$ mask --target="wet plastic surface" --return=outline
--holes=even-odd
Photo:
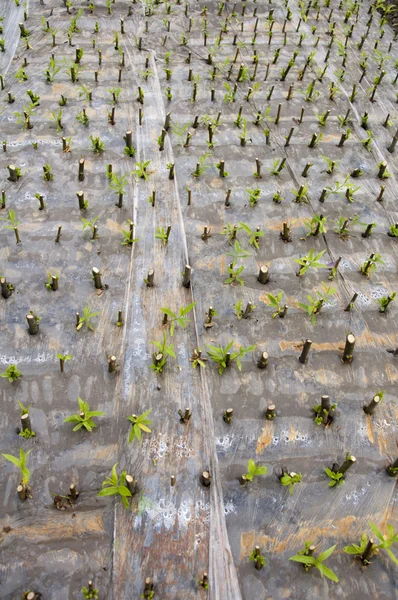
[[[396,358],[386,350],[397,347],[395,304],[382,315],[375,300],[397,289],[397,242],[386,233],[397,220],[396,195],[397,156],[386,151],[396,127],[382,127],[387,114],[396,115],[392,62],[372,104],[365,92],[379,72],[372,60],[353,104],[348,97],[360,76],[358,42],[366,29],[367,11],[364,4],[351,39],[345,79],[334,102],[329,101],[328,87],[342,61],[334,45],[317,101],[307,103],[301,94],[325,64],[329,9],[311,11],[296,33],[300,9],[294,4],[285,47],[282,31],[286,7],[273,3],[275,21],[271,46],[265,29],[269,5],[246,3],[243,33],[233,17],[216,61],[236,55],[233,37],[246,42],[234,67],[233,86],[241,62],[252,72],[254,7],[260,19],[256,44],[260,89],[248,103],[243,99],[251,82],[240,82],[235,103],[224,102],[226,65],[214,82],[206,59],[232,6],[227,3],[222,17],[217,17],[218,3],[207,2],[208,46],[203,47],[203,3],[189,2],[189,14],[194,20],[188,46],[181,46],[181,33],[189,27],[183,5],[172,5],[170,33],[165,30],[166,6],[158,7],[145,28],[144,6],[133,5],[133,16],[127,17],[128,3],[116,1],[110,16],[102,2],[91,16],[85,6],[72,47],[65,43],[69,17],[61,2],[28,3],[31,51],[20,40],[12,60],[23,9],[1,4],[7,50],[0,58],[7,85],[1,95],[0,126],[8,151],[0,155],[1,186],[20,223],[21,245],[16,245],[13,231],[1,229],[0,274],[16,287],[11,297],[0,302],[2,370],[16,363],[24,376],[12,385],[2,378],[1,452],[13,454],[30,448],[32,499],[21,504],[16,493],[17,468],[3,460],[1,471],[1,598],[12,600],[30,588],[41,592],[43,598],[74,599],[92,577],[101,598],[140,598],[146,577],[152,577],[158,598],[252,599],[362,597],[395,598],[397,568],[383,552],[366,570],[342,551],[344,545],[356,542],[372,520],[384,531],[387,522],[397,526],[395,481],[384,470],[397,456]],[[190,325],[169,338],[176,353],[159,376],[150,370],[153,340],[162,341],[162,306],[176,310],[196,301]],[[199,178],[192,177],[199,157],[209,152],[207,127],[192,128],[189,148],[170,130],[161,153],[156,142],[169,111],[173,126],[192,123],[196,115],[216,117],[222,111],[208,168]],[[241,372],[232,364],[221,377],[209,359],[205,369],[191,369],[192,350],[233,340],[236,348],[256,344],[256,350],[243,359]],[[252,256],[239,261],[245,286],[225,284],[231,249],[223,226],[242,222],[265,232],[256,251],[239,230],[238,241]],[[138,480],[139,491],[128,512],[116,500],[96,496],[115,462]],[[335,584],[287,560],[310,540],[321,549],[338,544],[327,564],[341,579]],[[136,162],[151,160],[149,181],[130,178],[121,210],[105,175],[108,162],[118,174],[131,172]],[[76,411],[78,395],[105,414],[94,433],[76,432],[63,419]],[[85,49],[78,84],[71,84],[64,67],[50,86],[43,75],[50,56],[74,59],[76,47]],[[353,204],[337,194],[318,204],[322,188],[342,180],[357,166],[363,170]],[[298,279],[295,260],[313,247],[330,267],[342,255],[337,278],[329,283],[327,269],[312,270]],[[322,281],[337,289],[313,324],[296,304],[321,288]],[[141,443],[128,444],[129,416],[151,408],[152,431]],[[342,462],[347,451],[358,458],[341,487],[330,489],[323,468]],[[326,393],[338,404],[331,428],[315,425],[312,407]],[[34,129],[22,131],[13,114],[27,104],[27,88],[41,96],[40,105],[30,118]],[[19,424],[18,400],[29,406],[35,438],[23,441],[14,431]],[[238,480],[251,458],[268,467],[268,475],[242,488]],[[58,512],[53,505],[54,494],[66,494],[73,481],[81,493],[74,508]],[[88,304],[101,314],[92,320],[96,331],[75,330],[75,313]],[[292,496],[277,480],[281,466],[304,475]],[[274,318],[265,295],[282,291],[289,311],[284,319]],[[321,211],[327,218],[327,233],[308,237],[304,222]],[[314,62],[301,83],[297,77],[313,47],[312,24],[322,31]],[[117,81],[120,55],[114,48],[113,31],[120,31],[120,16],[125,18],[125,35],[118,35],[126,57],[120,85]],[[372,251],[380,253],[384,262],[368,280],[358,270]],[[234,122],[241,103],[251,142],[242,148]],[[349,109],[352,135],[342,148],[336,147],[342,132],[337,117]],[[306,34],[300,55],[284,83],[279,76],[299,42],[300,31]],[[341,363],[346,333],[350,330],[357,336],[353,363]],[[359,223],[350,224],[350,236],[344,240],[334,232],[336,219],[357,215]],[[106,121],[111,105],[108,88],[122,87],[114,127]],[[252,318],[237,320],[232,306],[239,300],[257,305]],[[366,135],[359,118],[366,109],[374,141],[369,154],[360,142]],[[42,318],[39,336],[28,335],[25,316],[32,309]],[[80,219],[98,216],[99,238],[92,242]],[[381,388],[386,395],[371,418],[361,410]],[[255,545],[259,545],[268,564],[259,572],[248,559]],[[58,112],[60,94],[69,98],[62,115],[62,133],[49,118],[51,111]],[[133,249],[120,245],[129,219],[135,223]],[[252,124],[256,112],[271,106],[270,121],[259,128]],[[309,203],[295,203],[291,190],[308,184]],[[42,29],[41,15],[57,29],[55,49]],[[131,128],[136,157],[125,157],[123,135]],[[106,151],[97,157],[90,148],[89,135],[102,137]],[[93,266],[100,269],[106,289],[96,292],[90,276]],[[287,157],[287,166],[277,178],[269,173],[273,160]],[[197,102],[191,102],[193,84],[187,81],[189,67],[199,76]],[[297,361],[305,338],[313,341],[307,365]],[[22,178],[16,183],[7,182],[7,164],[22,168]],[[377,164],[385,158],[392,176],[383,182],[377,178]],[[172,225],[168,246],[154,238],[157,228]],[[193,269],[191,289],[182,288],[182,273],[187,262]],[[334,3],[334,19],[342,42],[344,12]],[[47,272],[60,275],[58,292],[46,290]],[[28,81],[20,83],[13,77],[26,55]],[[145,90],[142,127],[138,121],[137,86]],[[290,222],[293,242],[285,244],[279,237],[283,222]],[[246,188],[259,188],[262,196],[255,207],[249,205]],[[217,310],[213,329],[202,327],[209,305]],[[269,267],[270,282],[262,286],[256,279],[261,264]],[[363,47],[370,54],[379,32],[374,24]],[[340,163],[334,175],[327,175],[322,154]],[[210,490],[200,486],[199,475],[208,468],[213,477]],[[180,424],[177,410],[189,407],[193,413],[189,424]],[[88,209],[80,212],[75,194],[82,189],[89,202]],[[275,403],[278,417],[267,423],[263,414],[269,404]],[[255,364],[262,351],[269,352],[269,365],[262,371]],[[235,420],[229,427],[221,418],[227,407],[234,407]],[[60,374],[57,352],[74,355]],[[118,373],[108,374],[107,355],[117,356]],[[379,45],[385,53],[394,34],[388,27]],[[264,82],[266,67],[278,47],[281,55]],[[315,112],[332,111],[325,127],[319,127]],[[151,267],[155,270],[155,288],[147,288],[143,281]],[[324,133],[318,148],[307,148],[313,132]],[[50,163],[55,180],[43,182],[43,164]],[[79,96],[81,83],[93,91],[91,103]],[[87,128],[75,119],[84,106],[90,121]],[[85,181],[78,182],[78,160],[85,157]],[[214,164],[224,159],[228,177],[221,179]],[[166,51],[171,51],[171,81],[164,72]],[[369,239],[362,238],[363,224],[377,223]],[[354,292],[360,293],[352,312],[343,312]],[[262,160],[262,179],[254,179],[255,158]],[[200,588],[199,582],[205,570],[209,573],[209,591]],[[94,81],[99,47],[103,55],[97,85]],[[63,154],[61,136],[71,137],[71,151]],[[35,193],[44,194],[46,209],[39,212]],[[169,180],[167,164],[175,162],[175,180]],[[283,145],[291,127],[296,127],[289,148]],[[283,195],[281,205],[271,201],[276,189]],[[211,238],[202,241],[203,226],[211,227]],[[382,202],[376,202],[381,183],[386,186]],[[123,327],[116,327],[118,309],[123,311]],[[289,102],[285,98],[292,82],[296,91]],[[169,84],[174,98],[168,103],[164,91]],[[231,206],[224,206],[226,190],[231,189]],[[313,163],[306,178],[300,176],[307,162]],[[280,124],[274,123],[279,102],[282,106]],[[270,145],[265,145],[264,127],[270,128]],[[276,86],[270,103],[265,98],[272,84]],[[6,104],[8,90],[16,97],[14,104]],[[62,228],[61,243],[54,242],[59,224]],[[144,80],[146,56],[152,73]],[[302,107],[306,107],[303,123],[296,124]],[[147,201],[155,188],[155,208]],[[215,101],[210,103],[210,88],[215,88]],[[193,192],[188,207],[186,186]],[[92,33],[97,20],[101,33]],[[142,36],[142,51],[135,43]]]

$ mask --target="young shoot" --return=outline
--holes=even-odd
[[[266,466],[257,466],[254,460],[249,458],[247,467],[247,471],[244,475],[245,480],[249,482],[252,482],[254,478],[259,476],[262,475],[266,475],[268,470]]]
[[[218,365],[218,371],[220,375],[224,372],[227,367],[233,362],[235,362],[240,372],[242,368],[240,359],[250,352],[254,351],[257,346],[253,345],[246,348],[241,346],[238,351],[230,353],[235,340],[231,340],[225,347],[220,346],[207,345],[207,353],[212,360]]]
[[[201,174],[203,174],[210,166],[206,161],[211,155],[211,153],[206,153],[202,156],[198,157],[198,162],[196,166],[196,168],[193,174],[194,177],[199,178]]]
[[[246,224],[242,222],[239,223],[241,229],[247,233],[249,237],[249,245],[253,246],[257,249],[259,249],[259,242],[260,238],[264,236],[264,232],[261,231],[259,227],[258,227],[254,230],[253,230]]]
[[[1,454],[4,458],[16,466],[20,469],[21,477],[21,485],[27,486],[29,482],[30,476],[30,472],[26,466],[27,460],[28,455],[30,454],[31,450],[29,450],[25,453],[21,447],[20,452],[20,456],[18,460],[18,458],[8,454]]]
[[[296,274],[300,277],[304,275],[310,268],[327,268],[327,265],[319,262],[319,260],[324,254],[327,250],[324,250],[319,253],[315,255],[314,249],[311,249],[308,254],[300,258],[293,260],[300,265],[300,271]]]
[[[308,304],[297,302],[298,307],[307,312],[310,318],[312,326],[316,324],[316,317],[320,312],[326,300],[336,292],[336,288],[329,287],[325,284],[323,284],[323,291],[316,291],[314,296],[307,295]]]
[[[273,319],[277,317],[282,318],[286,317],[287,309],[287,305],[282,306],[282,300],[284,292],[283,291],[278,294],[274,295],[270,293],[267,294],[267,304],[274,309],[272,316]]]
[[[336,546],[334,545],[323,552],[316,557],[312,555],[315,549],[311,542],[305,542],[305,548],[296,555],[289,558],[290,560],[301,563],[306,571],[313,567],[317,568],[323,578],[325,577],[335,582],[340,581],[334,572],[323,564],[326,560],[334,551]]]
[[[133,175],[138,179],[146,179],[144,180],[148,182],[150,174],[154,172],[152,171],[147,172],[148,166],[149,166],[151,161],[149,159],[148,161],[138,162],[136,162],[134,170],[130,173]]]
[[[260,198],[261,194],[261,190],[258,188],[246,188],[246,190],[245,190],[249,196],[249,201],[251,206],[254,207],[257,203]]]
[[[92,145],[92,149],[95,154],[98,154],[104,151],[105,151],[105,143],[100,139],[102,138],[98,137],[90,136],[91,143]]]
[[[378,554],[381,549],[385,550],[394,563],[398,566],[398,560],[397,558],[390,549],[393,543],[398,543],[398,532],[394,532],[393,526],[387,524],[387,533],[385,536],[372,521],[369,525],[375,535],[382,542],[378,545],[364,533],[361,537],[360,544],[358,545],[354,544],[344,547],[343,551],[361,559],[362,563],[369,566],[371,557]]]
[[[173,344],[168,345],[167,341],[166,332],[164,332],[163,338],[162,342],[153,341],[149,342],[156,347],[158,352],[153,354],[153,362],[149,367],[157,373],[162,372],[167,360],[168,356],[170,356],[176,360],[176,357]]]
[[[396,292],[392,292],[392,293],[377,300],[380,306],[379,312],[381,313],[385,313],[386,312],[389,305],[396,297]]]
[[[9,382],[12,383],[22,377],[22,372],[18,371],[17,365],[11,364],[6,368],[5,372],[1,373],[0,377],[8,379]]]
[[[112,472],[111,477],[107,477],[102,484],[102,488],[97,495],[101,497],[110,496],[119,496],[123,505],[127,510],[129,507],[128,498],[132,496],[131,492],[125,484],[127,472],[126,471],[122,471],[119,478],[116,471],[116,467],[118,464],[117,462],[112,468]]]
[[[289,487],[289,493],[292,494],[294,493],[294,486],[302,481],[302,474],[293,472],[289,473],[287,472],[283,472],[282,476],[280,479],[282,486]]]
[[[105,416],[105,413],[101,411],[90,411],[90,405],[79,397],[78,398],[79,413],[76,413],[64,419],[64,423],[65,422],[77,423],[76,424],[72,431],[74,432],[77,431],[83,427],[89,432],[90,432],[97,427],[96,423],[93,421],[93,417]]]
[[[142,436],[142,432],[151,433],[151,431],[148,426],[153,423],[146,417],[151,413],[152,409],[150,409],[139,416],[135,415],[127,417],[132,425],[129,435],[128,440],[130,444],[135,438],[141,443]]]
[[[236,260],[234,260],[227,268],[229,276],[224,282],[225,283],[232,284],[238,283],[243,286],[244,285],[244,281],[240,276],[244,269],[244,266],[236,267]]]
[[[91,322],[91,319],[96,316],[100,314],[100,311],[96,312],[92,312],[90,305],[88,305],[83,307],[83,316],[79,317],[79,321],[76,327],[76,331],[80,331],[82,328],[85,324],[90,331],[94,331],[94,327]]]
[[[196,302],[190,304],[186,307],[179,310],[179,315],[168,308],[161,308],[161,311],[164,315],[163,323],[165,327],[169,327],[169,331],[171,336],[173,336],[175,331],[175,326],[177,323],[180,327],[184,328],[190,323],[190,319],[186,316],[193,309],[196,304]]]

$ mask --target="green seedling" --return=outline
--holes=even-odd
[[[243,303],[241,299],[235,304],[233,306],[234,312],[237,318],[240,320],[243,318],[247,318],[249,317],[251,312],[252,312],[257,308],[256,305],[250,303],[246,309],[244,311],[243,307]]]
[[[8,217],[8,219],[10,223],[9,225],[3,225],[3,228],[10,230],[12,230],[20,224],[20,221],[16,219],[15,211],[12,209],[8,209],[8,212],[7,218],[3,217],[0,220],[7,220]]]
[[[49,83],[53,83],[57,74],[60,72],[62,67],[58,67],[54,58],[51,57],[50,59],[48,68],[46,69],[44,74],[46,78],[46,82]]]
[[[252,482],[255,477],[262,475],[266,475],[268,470],[266,466],[257,466],[254,460],[249,458],[248,462],[247,471],[244,475],[245,480],[251,482]]]
[[[261,195],[261,190],[258,188],[246,188],[246,192],[248,193],[249,197],[249,201],[251,206],[254,207],[257,203]]]
[[[259,249],[259,239],[264,236],[264,232],[260,231],[259,227],[254,230],[253,230],[246,224],[242,222],[239,223],[241,229],[247,233],[249,237],[249,245],[253,246],[257,249]]]
[[[134,223],[129,219],[127,219],[128,222],[130,226],[130,230],[122,230],[123,238],[123,242],[122,240],[121,245],[127,246],[131,246],[134,243],[138,242],[140,238],[133,238],[134,232]]]
[[[379,312],[384,313],[386,312],[389,305],[396,297],[396,292],[394,292],[386,296],[381,297],[383,298],[377,299],[377,301],[380,306]]]
[[[362,274],[368,277],[370,277],[371,273],[376,271],[377,267],[377,264],[385,264],[385,262],[381,259],[381,255],[379,254],[371,254],[368,259],[364,262],[360,270]]]
[[[60,361],[61,365],[61,370],[63,373],[63,367],[64,363],[72,359],[73,358],[72,354],[67,354],[57,353],[56,356]]]
[[[117,88],[107,88],[107,92],[111,94],[112,96],[112,103],[117,104],[119,100],[119,97],[121,93],[121,88],[119,87]]]
[[[75,330],[80,331],[83,326],[84,325],[88,326],[87,327],[90,331],[94,331],[94,327],[91,322],[91,319],[96,316],[100,314],[100,312],[92,312],[90,305],[88,305],[83,308],[83,317],[79,317],[79,322]]]
[[[323,564],[328,557],[334,552],[336,546],[334,545],[320,554],[316,557],[312,556],[313,549],[312,542],[306,542],[304,550],[300,551],[297,555],[290,557],[290,560],[303,564],[305,570],[308,571],[312,567],[317,568],[322,576],[327,578],[335,582],[339,582],[338,578],[334,572]]]
[[[82,229],[84,230],[88,229],[92,232],[93,232],[95,224],[99,218],[99,215],[90,220],[83,218],[81,218],[81,221],[83,225]]]
[[[301,185],[299,189],[297,190],[292,189],[290,190],[295,197],[295,203],[299,203],[303,202],[308,203],[309,200],[307,194],[309,189],[307,185]]]
[[[40,98],[40,96],[36,94],[31,90],[27,90],[27,92],[26,92],[29,97],[31,101],[31,104],[35,106],[39,106]]]
[[[297,302],[298,307],[307,312],[310,318],[312,326],[316,324],[316,317],[320,312],[325,301],[336,292],[336,289],[329,287],[325,284],[323,284],[323,291],[316,291],[315,296],[307,295],[308,304]]]
[[[19,371],[16,365],[12,364],[6,368],[5,372],[1,373],[0,377],[8,379],[9,382],[12,383],[22,377],[22,372]]]
[[[334,230],[342,239],[347,239],[349,235],[349,231],[348,226],[351,222],[353,224],[357,222],[358,222],[359,218],[357,214],[352,217],[347,218],[347,217],[340,216],[339,218],[336,222],[336,226]]]
[[[278,294],[274,296],[273,294],[269,293],[267,295],[267,304],[275,309],[272,315],[273,319],[277,317],[284,318],[286,314],[287,310],[287,306],[281,304],[284,292],[283,291]]]
[[[153,355],[153,362],[149,367],[157,373],[162,372],[167,360],[167,357],[170,356],[176,360],[176,357],[173,344],[168,345],[167,342],[166,332],[164,332],[163,341],[161,342],[152,341],[149,343],[154,344],[158,351],[159,352]]]
[[[316,81],[315,78],[308,86],[305,90],[298,90],[298,93],[302,94],[305,98],[306,101],[311,102],[318,98],[320,96],[320,92],[314,89]]]
[[[64,419],[64,423],[65,422],[77,423],[73,429],[73,432],[77,431],[83,427],[85,429],[90,432],[97,427],[96,423],[93,421],[93,417],[105,416],[105,413],[101,411],[91,411],[88,403],[78,397],[79,414],[78,412]]]
[[[97,495],[101,497],[110,496],[120,496],[120,500],[125,508],[128,509],[129,507],[128,498],[132,496],[131,492],[125,484],[127,471],[122,471],[120,475],[120,481],[116,471],[116,467],[118,464],[117,462],[112,468],[112,472],[111,477],[107,477],[102,484],[102,488]]]
[[[289,487],[289,493],[292,494],[294,493],[294,486],[302,481],[302,474],[300,473],[290,473],[284,472],[281,478],[280,477],[280,481],[283,487],[284,486]]]
[[[94,588],[91,583],[90,587],[90,581],[89,584],[90,588],[84,587],[83,586],[81,590],[85,600],[98,600],[99,596],[98,595],[98,589]],[[88,7],[90,10],[90,6],[94,7],[93,3]]]
[[[83,8],[80,8],[75,16],[72,16],[70,20],[69,27],[67,31],[71,36],[73,33],[77,33],[81,32],[78,26],[78,21],[81,17],[83,14]]]
[[[240,276],[244,269],[244,266],[236,267],[236,261],[234,260],[227,268],[229,276],[224,282],[225,283],[233,284],[237,282],[238,283],[243,286],[244,285],[244,281]]]
[[[193,172],[194,177],[199,178],[201,174],[203,174],[210,166],[206,161],[211,155],[211,153],[206,153],[202,156],[198,157],[198,162],[194,174]]]
[[[148,172],[147,169],[150,164],[150,160],[146,161],[140,162],[135,163],[135,167],[131,174],[136,176],[137,179],[144,179],[148,182],[150,174],[154,172],[152,171]]]
[[[322,404],[314,405],[313,410],[315,414],[314,418],[314,422],[318,425],[330,425],[333,419],[331,412],[334,412],[338,404],[336,403],[331,404],[329,409],[322,408]]]
[[[45,284],[45,285],[48,290],[53,290],[54,292],[57,288],[57,284],[56,283],[54,287],[53,276],[51,273],[48,273],[48,276],[47,281]],[[58,282],[60,276],[58,275],[55,276],[56,282]]]
[[[300,265],[300,269],[297,275],[302,276],[307,272],[309,268],[327,268],[327,265],[319,262],[319,259],[322,257],[326,250],[322,251],[316,255],[314,249],[311,249],[308,254],[298,259],[293,260]]]
[[[325,162],[327,166],[327,168],[325,172],[330,175],[333,174],[334,170],[338,165],[341,161],[339,160],[333,160],[329,158],[324,155],[321,155],[322,158]]]
[[[166,246],[168,242],[171,228],[171,226],[169,226],[166,231],[164,227],[161,227],[157,228],[157,233],[155,234],[155,238],[161,240],[164,246]]]
[[[25,70],[23,66],[22,66],[16,71],[15,78],[19,80],[18,81],[22,82],[28,80],[28,77]]]
[[[330,113],[330,110],[328,110],[323,113],[320,114],[315,111],[315,115],[318,121],[319,126],[325,126]]]
[[[266,564],[265,558],[264,557],[261,553],[258,547],[256,547],[252,552],[249,558],[250,561],[254,561],[257,570],[261,570]]]
[[[76,120],[82,124],[87,126],[89,122],[89,119],[84,108],[76,116]]]
[[[246,258],[251,256],[251,254],[247,251],[242,248],[238,240],[235,240],[233,248],[225,255],[231,257],[235,261],[240,258]]]
[[[240,359],[248,353],[254,351],[255,345],[250,346],[246,348],[240,347],[238,352],[230,352],[235,340],[231,340],[225,347],[220,346],[207,345],[207,352],[209,356],[215,363],[219,365],[218,370],[220,376],[224,371],[234,360],[240,372],[242,368]]]
[[[53,179],[53,175],[51,172],[51,167],[47,162],[43,167],[43,180],[46,181],[52,181]]]
[[[18,460],[18,458],[8,454],[1,454],[4,458],[12,463],[20,469],[21,475],[21,484],[27,486],[29,482],[30,476],[30,472],[26,466],[27,460],[28,455],[30,454],[31,450],[27,450],[26,454],[22,448],[20,450],[20,456]]]
[[[239,137],[240,143],[241,146],[245,146],[248,142],[253,140],[248,136],[247,125],[247,120],[245,117],[243,120],[243,125],[242,130],[238,137]]]
[[[327,232],[326,223],[328,218],[321,215],[316,214],[309,220],[304,222],[305,227],[309,230],[307,234],[306,233],[307,237],[313,235],[311,236],[316,236],[320,234],[323,234]]]
[[[142,438],[142,432],[151,433],[151,431],[148,426],[153,423],[146,417],[151,413],[152,409],[149,410],[140,415],[141,416],[133,415],[126,418],[131,422],[132,426],[129,435],[128,440],[130,444],[135,438],[140,442]]]
[[[384,549],[395,564],[398,564],[398,559],[393,553],[390,548],[393,543],[398,543],[398,532],[394,532],[394,528],[390,525],[387,525],[388,534],[383,536],[382,532],[376,527],[375,523],[370,522],[369,525],[373,532],[381,542],[381,544],[377,544],[364,533],[361,537],[359,545],[354,544],[344,547],[343,551],[361,559],[362,563],[369,566],[371,557],[379,554],[380,549]]]
[[[368,137],[364,139],[361,140],[361,143],[365,148],[369,153],[371,150],[371,146],[373,139],[373,135],[371,131],[370,130],[366,130],[366,132],[368,135]]]
[[[193,351],[192,357],[189,359],[192,364],[192,368],[196,368],[199,366],[203,368],[207,368],[206,367],[205,361],[208,359],[202,357],[201,354],[202,348],[198,348],[197,350],[196,347]],[[212,315],[212,316],[216,316],[218,314],[214,311]]]
[[[286,158],[278,159],[278,158],[273,160],[273,166],[266,169],[270,171],[271,175],[278,176],[286,166]]]
[[[61,132],[63,128],[62,121],[62,116],[63,112],[62,109],[57,112],[53,111],[51,111],[51,116],[50,114],[49,120],[53,121],[57,128],[57,133]]]
[[[237,232],[242,229],[240,226],[234,225],[227,223],[224,227],[223,231],[220,232],[221,235],[228,235],[229,243],[232,244],[232,243],[236,238]]]
[[[91,143],[92,145],[92,149],[95,154],[98,154],[104,151],[105,151],[105,143],[100,139],[102,138],[98,137],[90,136]]]
[[[190,319],[186,315],[196,306],[196,302],[190,304],[186,307],[179,310],[179,315],[168,308],[161,308],[161,312],[165,315],[163,321],[164,326],[169,327],[169,331],[171,336],[173,336],[175,331],[175,326],[177,323],[180,327],[184,328],[190,323]]]
[[[227,90],[224,96],[224,103],[228,103],[227,102],[231,103],[235,102],[236,98],[236,88],[232,86],[226,82],[224,82],[224,88]]]
[[[389,229],[388,235],[391,237],[398,237],[398,224],[394,224],[390,226]]]
[[[112,173],[110,180],[110,187],[112,191],[119,196],[121,195],[121,196],[125,195],[125,189],[128,184],[128,174],[125,174],[119,177],[118,175]]]
[[[185,141],[188,130],[191,124],[189,122],[185,125],[178,124],[173,122],[171,129],[172,133],[178,137],[180,145],[183,146],[185,145]]]

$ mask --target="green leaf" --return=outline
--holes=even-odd
[[[317,556],[317,560],[322,563],[323,562],[334,552],[336,545],[334,545]]]
[[[117,486],[118,480],[117,472],[116,471],[116,466],[118,465],[118,461],[117,464],[116,462],[112,468],[111,479],[113,483],[114,481],[115,486]]]
[[[369,525],[377,537],[383,542],[385,541],[382,533],[373,522],[370,522]]]
[[[118,492],[119,488],[115,486],[110,486],[112,487],[106,487],[102,489],[98,492],[98,496],[104,497],[105,496],[109,496],[118,494]]]
[[[83,419],[79,416],[81,415],[74,414],[64,419],[64,422],[79,422]]]
[[[80,423],[74,427],[72,431],[74,432],[78,430],[83,427],[83,425],[87,428],[85,424],[83,423],[85,422],[82,422]]]
[[[124,497],[131,497],[132,495],[130,491],[126,486],[122,485],[117,488],[120,495]]]
[[[265,466],[259,466],[261,467],[256,467],[256,475],[263,475],[267,474],[267,467]]]
[[[254,474],[256,471],[256,465],[254,460],[253,459],[249,459],[248,462],[248,473],[250,474]]]
[[[161,308],[161,312],[162,312],[168,316],[173,319],[175,319],[177,316],[174,312],[167,308]]]
[[[142,423],[139,423],[138,425],[140,429],[146,432],[151,433],[151,431],[147,426]]]
[[[91,418],[89,417],[98,416],[104,416],[105,414],[104,412],[100,411],[88,411],[90,412],[86,412],[86,417]]]
[[[6,459],[11,462],[19,468],[21,467],[21,464],[19,459],[11,455],[7,454],[2,454],[2,456]]]
[[[385,548],[386,551],[395,564],[397,564],[398,566],[398,560],[393,553],[389,548]]]
[[[315,567],[316,565],[319,571],[320,571],[322,575],[335,582],[338,582],[339,580],[335,573],[330,569],[324,565],[322,564],[317,565],[316,563]]]
[[[301,564],[314,565],[315,563],[315,558],[311,556],[296,555],[294,556],[289,558],[289,560],[294,560],[292,561],[303,563]]]
[[[190,312],[196,305],[196,302],[193,302],[184,309],[180,309],[180,316],[184,316]]]
[[[138,440],[141,441],[142,436],[141,431],[138,425],[136,423],[133,427],[135,434]]]

